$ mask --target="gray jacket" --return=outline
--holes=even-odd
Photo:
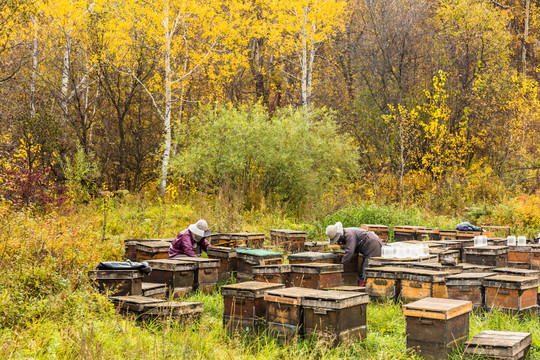
[[[344,255],[342,259],[342,264],[346,264],[352,260],[354,254],[362,254],[364,260],[362,266],[362,276],[368,263],[367,259],[371,257],[376,257],[381,256],[381,248],[383,244],[379,237],[374,232],[365,230],[360,228],[343,228],[344,232],[339,241],[344,244]]]

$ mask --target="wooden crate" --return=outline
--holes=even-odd
[[[531,246],[509,246],[508,255],[508,262],[509,266],[512,266],[517,268],[528,269],[530,268],[531,260]]]
[[[211,233],[207,238],[207,239],[212,246],[225,247],[233,247],[235,246],[235,242],[236,241],[232,240],[232,235],[228,233]]]
[[[163,241],[149,241],[147,242],[137,242],[136,245],[137,261],[141,261],[157,259],[166,259],[169,257],[168,253],[171,243]]]
[[[520,311],[528,308],[537,306],[537,297],[539,281],[538,278],[525,277],[521,276],[503,275],[497,275],[483,279],[483,285],[485,289],[485,305],[486,309],[498,308],[504,310]]]
[[[334,255],[333,253],[315,252],[299,252],[301,253],[290,254],[288,257],[289,264],[293,264],[312,263],[316,262],[323,263],[333,263]]]
[[[237,249],[237,278],[241,281],[246,281],[253,280],[253,267],[258,266],[266,265],[283,264],[283,255],[280,253],[266,250],[256,249]]]
[[[446,277],[452,274],[447,272],[436,271],[419,269],[407,268],[400,273],[401,287],[400,297],[403,302],[408,302],[430,297],[437,298],[448,298],[445,280]]]
[[[492,272],[492,270],[496,267],[492,266],[482,265],[476,264],[472,264],[463,262],[463,263],[458,264],[463,268],[463,273],[472,272],[472,273],[483,272]]]
[[[302,231],[298,231],[286,229],[270,229],[271,243],[280,247],[289,252],[294,253],[299,252],[303,252],[305,249],[304,245],[307,237],[307,233]]]
[[[469,263],[497,267],[507,267],[508,263],[508,247],[504,246],[491,246],[477,247],[471,246],[473,247],[465,247],[463,250],[463,257],[464,262]]]
[[[343,271],[343,266],[340,264],[316,263],[309,263],[307,264],[301,264],[291,265],[291,274],[290,272],[291,285],[297,287],[304,287],[314,289],[323,289],[331,287],[341,286],[341,275]]]
[[[488,238],[488,246],[507,246],[507,238],[499,238],[491,237],[493,238]]]
[[[427,228],[420,226],[408,226],[404,225],[406,226],[394,226],[393,230],[394,234],[394,241],[401,241],[416,240],[417,236],[416,234],[418,229],[419,230],[423,230]]]
[[[178,260],[180,261],[195,264],[194,280],[193,291],[199,290],[205,293],[211,293],[214,291],[218,281],[218,274],[220,263],[219,259],[214,259],[195,257],[183,257]]]
[[[431,241],[427,242],[430,248],[438,247],[442,247],[451,250],[461,250],[461,241],[453,240],[439,240],[435,241]]]
[[[266,326],[267,330],[271,335],[280,339],[290,339],[304,334],[303,329],[303,312],[302,301],[306,295],[312,294],[318,292],[318,290],[296,287],[290,287],[291,288],[269,290],[265,294],[264,298],[266,302]]]
[[[167,287],[167,296],[182,297],[192,292],[194,288],[197,265],[193,263],[183,261],[181,257],[177,259],[169,259],[149,260],[148,262],[153,271],[143,279],[148,282],[165,284]]]
[[[485,291],[482,282],[484,278],[495,275],[495,273],[461,273],[447,276],[445,282],[447,287],[448,299],[465,300],[472,302],[473,308],[478,309],[483,309],[484,307]]]
[[[304,246],[306,251],[312,251],[317,252],[328,251],[329,249],[329,241],[305,241],[305,242]]]
[[[440,238],[439,229],[418,229],[416,232],[416,240],[423,241],[436,241],[440,240]]]
[[[326,290],[341,291],[358,292],[363,293],[367,293],[366,291],[366,287],[341,285],[343,286],[325,289]]]
[[[525,359],[532,343],[532,337],[531,333],[519,332],[515,332],[495,331],[485,330],[476,335],[465,344],[463,353],[467,356],[480,356],[484,359],[497,359],[516,360]]]
[[[439,247],[435,248],[429,248],[429,251],[430,255],[437,255],[437,262],[441,262],[444,258],[449,257],[453,258],[456,263],[459,263],[461,259],[461,251],[458,249],[450,249]]]
[[[408,268],[422,269],[427,270],[437,271],[441,271],[449,273],[459,273],[463,272],[463,268],[461,264],[458,264],[454,266],[450,265],[443,265],[437,262],[410,262]]]
[[[136,247],[137,243],[158,242],[168,242],[170,245],[174,239],[175,238],[168,238],[166,239],[128,239],[124,240],[125,250],[125,255],[126,259],[137,262],[138,260]]]
[[[540,270],[540,244],[531,244],[533,245],[529,245],[531,249],[530,268],[536,270]]]
[[[419,261],[419,259],[406,259],[390,258],[376,257],[372,257],[368,259],[368,268],[383,267],[389,266],[396,267],[403,267],[407,268],[411,266],[410,264],[414,262],[415,263]],[[436,256],[433,256],[432,260],[434,261],[436,260]]]
[[[529,277],[538,278],[540,279],[540,270],[524,269],[508,267],[504,268],[493,268],[492,272],[499,274],[511,275],[518,276],[525,276]]]
[[[282,284],[286,287],[291,287],[290,276],[291,266],[288,264],[277,264],[273,265],[269,265],[255,266],[252,269],[253,276],[255,281]]]
[[[468,301],[434,298],[426,298],[402,306],[402,310],[406,321],[406,339],[407,347],[415,349],[422,356],[426,359],[447,359],[453,348],[459,346],[468,338],[469,332],[469,315],[472,309],[472,303]]]
[[[343,265],[343,272],[353,272],[357,273],[361,271],[363,260],[363,256],[360,254],[354,255],[349,263]],[[345,251],[341,249],[333,249],[333,264],[341,264]]]
[[[111,295],[123,296],[128,295],[142,295],[142,280],[144,275],[139,270],[93,270],[88,272],[88,276],[91,281],[92,285],[102,293],[107,293]]]
[[[302,304],[304,311],[304,330],[306,335],[315,334],[318,339],[331,342],[335,345],[348,341],[366,339],[366,319],[367,305],[369,301],[368,295],[359,293],[338,291],[324,291],[313,294],[309,294],[304,297]]]
[[[153,319],[160,319],[164,320],[169,319],[173,319],[182,321],[191,320],[199,317],[204,309],[204,305],[200,302],[173,302],[152,298],[140,296],[115,296],[110,298],[121,311],[125,313],[132,313],[142,320]]]
[[[455,230],[441,230],[440,228],[439,232],[440,240],[444,241],[447,240],[456,240],[457,238],[457,231]]]
[[[263,322],[266,315],[266,303],[264,299],[265,291],[282,288],[285,285],[251,281],[235,284],[222,286],[221,290],[224,300],[223,327],[230,332],[238,331],[241,332],[257,332],[260,328],[261,322]]]
[[[236,249],[225,247],[211,246],[207,251],[208,258],[213,259],[218,259],[220,263],[218,270],[218,281],[225,281],[229,279],[236,274],[237,270],[237,253]]]
[[[384,225],[372,224],[363,224],[362,223],[361,228],[366,230],[369,231],[373,231],[382,241],[386,243],[388,241],[389,233],[389,226]]]
[[[151,297],[160,299],[164,299],[167,298],[167,287],[165,284],[146,282],[142,282],[142,296],[147,297]]]
[[[231,234],[231,239],[234,241],[235,247],[243,247],[250,248],[259,249],[263,248],[265,236],[264,233],[252,233],[244,232],[242,233],[235,233]]]
[[[366,291],[372,300],[396,299],[400,292],[400,273],[407,268],[401,267],[396,267],[388,266],[386,267],[367,268],[364,275],[366,282]]]

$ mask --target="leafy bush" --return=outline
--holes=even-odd
[[[244,195],[244,204],[245,208],[258,207],[266,199],[289,203],[297,209],[309,199],[320,199],[324,191],[344,183],[356,173],[357,153],[350,144],[346,135],[340,135],[330,113],[323,110],[314,110],[307,119],[305,114],[302,110],[286,109],[280,110],[271,117],[261,106],[248,108],[221,108],[216,110],[206,109],[193,122],[193,127],[186,131],[185,148],[174,160],[172,166],[178,180],[189,186],[210,193],[216,193],[221,187],[227,187],[233,191],[240,189]]]

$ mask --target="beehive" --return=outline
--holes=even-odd
[[[529,269],[531,265],[531,246],[508,246],[508,266],[518,268],[525,269]]]
[[[303,287],[315,289],[323,289],[342,285],[342,280],[341,275],[343,271],[343,266],[340,264],[316,263],[310,263],[306,264],[301,264],[291,265],[290,281],[292,286],[299,287]]]
[[[253,332],[259,331],[264,320],[266,315],[266,303],[264,299],[264,295],[266,291],[276,289],[283,288],[283,284],[276,284],[251,281],[236,284],[221,286],[221,293],[224,299],[223,327],[228,331]]]
[[[495,273],[461,273],[447,276],[445,282],[447,287],[448,299],[465,300],[471,301],[474,308],[479,309],[484,309],[485,290],[482,282],[484,278],[495,275]]]
[[[329,241],[305,241],[304,246],[306,251],[311,251],[316,252],[327,251],[329,248]]]
[[[440,228],[439,232],[440,240],[456,240],[457,238],[457,231],[455,230],[441,230]]]
[[[88,276],[94,286],[102,293],[109,293],[109,295],[125,296],[128,295],[142,295],[142,280],[144,275],[139,270],[93,270],[88,272]]]
[[[407,347],[415,349],[422,356],[426,359],[447,359],[449,355],[455,347],[459,346],[468,338],[469,332],[469,315],[472,309],[472,303],[468,301],[434,298],[426,298],[402,306],[403,313],[406,321],[406,339]]]
[[[396,299],[400,292],[400,274],[407,268],[387,266],[389,267],[384,267],[368,268],[365,270],[366,290],[367,294],[374,300],[382,300],[387,298],[392,299]]]
[[[292,253],[299,252],[303,252],[305,248],[304,247],[307,236],[307,232],[285,229],[271,229],[270,231],[272,244],[279,246],[287,251]]]
[[[463,250],[463,258],[464,262],[474,264],[497,267],[507,267],[508,263],[508,247],[502,246],[484,246],[482,247],[465,247]]]
[[[439,229],[418,229],[416,232],[416,240],[423,241],[435,241],[440,240],[440,238]]]
[[[199,317],[204,308],[203,304],[199,302],[174,302],[140,296],[117,296],[109,298],[125,313],[132,313],[142,320],[158,318],[164,320],[171,318],[175,319],[177,321],[184,321]]]
[[[288,264],[277,264],[273,265],[269,265],[255,266],[252,269],[252,273],[255,281],[282,284],[287,287],[291,287],[290,276],[291,266]]]
[[[485,330],[475,336],[464,345],[464,354],[470,356],[480,356],[484,359],[518,360],[525,359],[532,343],[532,333],[496,331]]]
[[[211,246],[207,251],[208,258],[214,259],[218,259],[220,261],[218,278],[221,282],[231,278],[232,276],[236,275],[237,267],[237,252],[234,248],[225,247]]]
[[[406,226],[394,226],[393,230],[394,232],[394,239],[395,241],[399,241],[416,240],[417,236],[417,230],[422,230],[427,228],[420,226],[410,226],[404,225]]]
[[[165,284],[146,282],[142,281],[142,296],[147,297],[151,297],[161,299],[165,299],[167,296],[167,287]]]
[[[138,260],[136,247],[138,242],[139,243],[144,244],[144,243],[153,242],[166,242],[170,245],[174,239],[175,238],[170,238],[172,239],[130,239],[124,240],[125,250],[125,255],[126,259],[137,262]]]
[[[290,254],[288,257],[289,264],[293,264],[312,263],[316,262],[323,263],[333,263],[334,255],[333,253],[313,252],[299,252],[301,253]]]
[[[483,285],[485,289],[485,305],[486,309],[498,308],[504,310],[509,310],[510,312],[519,311],[530,309],[536,312],[537,304],[537,297],[539,281],[537,278],[507,275],[497,275],[483,279]]]
[[[373,231],[383,242],[387,242],[388,241],[389,233],[389,227],[385,225],[371,224],[363,224],[362,223],[361,228],[366,230],[369,231]]]
[[[283,263],[283,256],[281,253],[258,249],[237,249],[237,276],[240,281],[246,281],[253,280],[253,267],[257,266],[281,264]]]
[[[363,262],[363,256],[360,254],[354,254],[350,262],[346,264],[343,264],[342,283],[344,285],[348,285],[353,286],[358,285],[358,275],[361,271],[362,266]],[[332,261],[336,264],[341,264],[345,251],[342,249],[334,249],[333,252],[334,257]]]
[[[524,269],[508,267],[504,268],[493,268],[493,272],[498,274],[502,274],[518,276],[523,276],[536,278],[540,278],[540,270]]]
[[[304,331],[306,335],[310,334],[314,334],[320,339],[331,342],[335,345],[352,340],[366,339],[366,315],[369,298],[367,294],[351,292],[335,291],[324,291],[311,294],[306,294],[302,302],[304,310]]]
[[[136,245],[137,261],[151,260],[156,259],[166,259],[169,257],[168,253],[171,243],[163,241],[149,241],[147,242],[137,242]]]
[[[492,266],[482,265],[476,264],[472,264],[463,262],[458,265],[462,266],[463,270],[464,273],[469,272],[474,272],[472,273],[481,272],[492,272],[492,270],[496,267]]]
[[[264,233],[250,233],[245,232],[241,233],[235,233],[231,234],[231,238],[234,242],[234,247],[241,247],[259,249],[263,247],[265,237]]]
[[[451,273],[445,272],[419,269],[407,268],[400,273],[401,285],[400,299],[405,302],[414,301],[421,299],[430,297],[437,298],[448,298],[445,280],[446,276],[452,275]]]
[[[167,259],[149,260],[148,262],[153,271],[144,278],[146,282],[166,284],[167,288],[167,296],[182,297],[192,292],[194,288],[196,271],[197,266],[193,263],[182,261],[183,257],[179,259]]]
[[[214,291],[218,281],[218,270],[220,265],[220,261],[216,259],[203,258],[197,257],[183,257],[179,259],[183,262],[186,262],[195,264],[194,281],[193,290],[199,290],[206,293],[210,293]]]
[[[532,244],[531,246],[530,244],[531,252],[530,265],[530,269],[539,270],[540,270],[540,244]]]

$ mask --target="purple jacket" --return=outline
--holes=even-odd
[[[186,230],[181,231],[173,241],[170,247],[168,252],[169,258],[173,258],[182,255],[186,255],[190,257],[196,257],[195,248],[199,245],[206,253],[206,251],[210,245],[206,239],[203,239],[198,243],[194,240],[189,229],[184,229]]]

